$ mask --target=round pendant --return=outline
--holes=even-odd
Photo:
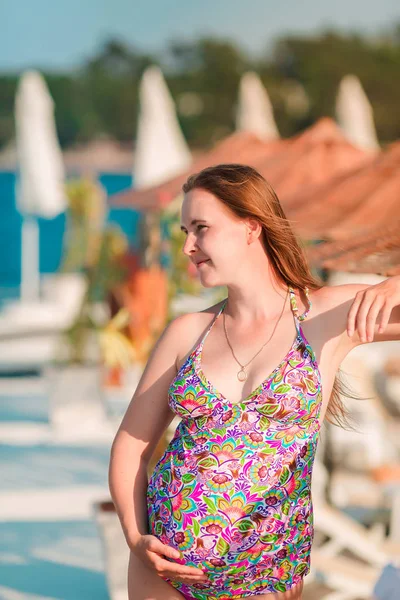
[[[246,371],[243,368],[237,373],[237,377],[239,381],[244,381],[247,379],[247,375]]]

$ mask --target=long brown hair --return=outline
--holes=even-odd
[[[240,164],[232,163],[208,167],[190,176],[182,187],[184,193],[200,187],[215,196],[239,218],[256,218],[263,227],[262,242],[267,253],[276,277],[294,288],[304,291],[306,287],[312,290],[319,290],[324,285],[312,273],[308,264],[303,246],[297,238],[276,194],[272,187],[262,175],[252,167]],[[342,402],[341,395],[354,398],[346,384],[336,375],[327,410],[327,419],[330,423],[351,429],[349,413]]]

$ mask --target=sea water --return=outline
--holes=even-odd
[[[21,232],[22,218],[16,207],[15,187],[16,173],[11,171],[0,171],[0,298],[11,297],[18,292],[21,276]],[[57,271],[60,264],[63,244],[63,236],[66,221],[65,212],[52,219],[39,218],[40,251],[40,273],[53,273]],[[127,236],[130,244],[134,249],[138,244],[138,234],[141,215],[138,211],[131,209],[110,208],[107,221],[117,224]],[[132,186],[132,177],[127,174],[101,173],[98,179],[105,189],[108,197]]]

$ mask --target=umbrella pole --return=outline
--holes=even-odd
[[[40,285],[39,262],[39,229],[37,219],[33,217],[23,217],[21,236],[21,301],[39,301]]]

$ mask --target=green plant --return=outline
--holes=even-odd
[[[73,180],[67,184],[67,196],[69,200],[69,206],[62,267],[63,272],[79,271],[85,279],[86,289],[79,310],[72,324],[63,332],[58,361],[76,364],[101,361],[108,366],[126,366],[134,357],[133,347],[130,340],[123,332],[129,317],[127,311],[121,311],[111,319],[104,305],[112,289],[124,280],[126,273],[121,261],[128,248],[128,242],[122,231],[114,225],[105,225],[105,194],[101,186],[96,182],[89,179]]]

